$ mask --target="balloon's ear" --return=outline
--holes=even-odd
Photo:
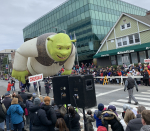
[[[78,40],[74,39],[76,40],[71,40],[71,42],[76,42]]]
[[[53,43],[53,40],[52,39],[48,37],[47,39],[48,41],[52,41]]]

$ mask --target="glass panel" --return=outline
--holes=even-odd
[[[139,34],[136,34],[134,35],[135,39],[135,43],[136,43],[140,42],[139,38]]]
[[[133,44],[134,43],[133,39],[133,35],[128,36],[129,38],[129,44]]]
[[[122,38],[123,44],[123,45],[127,45],[127,38],[125,37]]]
[[[118,65],[122,65],[122,55],[117,55]]]
[[[116,61],[115,56],[111,56],[111,63],[112,65],[116,65]]]
[[[140,52],[139,53],[140,59],[140,63],[144,63],[144,59],[146,59],[146,52],[144,51]]]
[[[130,59],[129,54],[124,54],[124,56],[122,58],[122,63],[126,63],[124,64],[128,65],[130,64]]]
[[[117,40],[118,46],[122,46],[121,38],[120,38],[118,39]]]
[[[121,25],[121,28],[124,29],[125,29],[125,25]]]
[[[130,26],[130,23],[127,23],[127,28],[131,27]]]
[[[150,50],[148,50],[148,58],[150,58]]]
[[[135,53],[131,53],[132,64],[133,63],[138,63],[137,55],[136,51]]]

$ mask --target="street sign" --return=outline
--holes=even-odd
[[[30,76],[29,79],[29,83],[37,82],[43,80],[43,74],[37,74],[39,75]]]
[[[150,59],[144,59],[144,63],[150,63]]]

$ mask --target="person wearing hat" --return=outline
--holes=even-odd
[[[108,108],[108,110],[112,110],[118,117],[118,115],[116,111],[116,107],[112,105],[109,105]]]
[[[98,111],[103,111],[104,107],[105,106],[101,103],[99,103],[98,108],[98,109],[99,110],[95,111],[94,115],[94,119],[96,119],[96,125],[98,129],[98,126],[102,126],[102,122],[101,119],[98,118],[96,114],[98,113]]]
[[[125,82],[124,92],[125,91],[127,87],[129,98],[128,104],[129,102],[131,105],[131,99],[135,101],[135,105],[139,104],[138,103],[138,102],[133,95],[133,89],[135,85],[137,91],[138,93],[138,89],[136,81],[132,78],[131,79],[131,74],[128,74],[128,77]]]
[[[124,104],[123,107],[123,112],[118,116],[120,120],[123,119],[124,119],[125,113],[127,109],[131,109],[131,108],[128,104]]]
[[[22,97],[24,105],[25,103],[26,105],[26,101],[28,98],[28,94],[25,93],[25,88],[22,88],[21,91],[20,96]]]
[[[52,125],[53,125],[53,124],[51,120],[48,120],[45,110],[41,109],[40,104],[41,104],[41,100],[39,98],[35,98],[32,106],[30,107],[29,108],[30,114],[30,118],[32,125],[31,130],[34,131],[49,131],[49,126]]]
[[[10,95],[10,93],[5,93],[5,97],[3,101],[2,102],[6,108],[7,111],[11,105],[12,98],[11,100]],[[11,117],[10,116],[6,114],[6,126],[7,130],[10,130],[9,123],[10,121],[11,129],[12,131],[13,129],[13,125],[11,121]]]
[[[56,131],[54,130],[57,119],[57,118],[56,114],[54,110],[50,104],[50,97],[46,96],[44,99],[44,103],[41,108],[41,109],[45,110],[45,111],[47,115],[48,120],[49,120],[53,123],[49,126],[49,130],[52,131]]]
[[[91,110],[88,110],[86,116],[87,122],[86,127],[87,125],[87,131],[94,131],[93,127],[92,122],[95,122],[95,119],[94,118]]]
[[[138,106],[137,109],[137,113],[139,114],[137,114],[135,119],[129,121],[129,122],[127,126],[126,131],[140,131],[140,130],[143,125],[142,126],[141,115],[142,111],[146,110],[147,109],[143,106]]]
[[[18,103],[18,98],[13,98],[12,103],[11,101],[11,105],[7,111],[7,115],[11,116],[11,120],[13,124],[14,130],[14,131],[18,131],[16,130],[21,131],[22,131],[22,127],[23,117],[22,117],[24,112],[20,105]]]

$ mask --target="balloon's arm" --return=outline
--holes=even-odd
[[[72,53],[65,63],[64,66],[65,70],[71,70],[74,64],[75,58],[75,46],[73,44],[73,48]]]
[[[36,44],[37,42],[37,38],[35,38],[33,39],[28,41],[24,43],[19,47],[21,48],[18,48],[15,54],[15,56],[13,68],[14,69],[17,71],[23,71],[27,69],[27,63],[28,57],[38,57],[38,53]]]

